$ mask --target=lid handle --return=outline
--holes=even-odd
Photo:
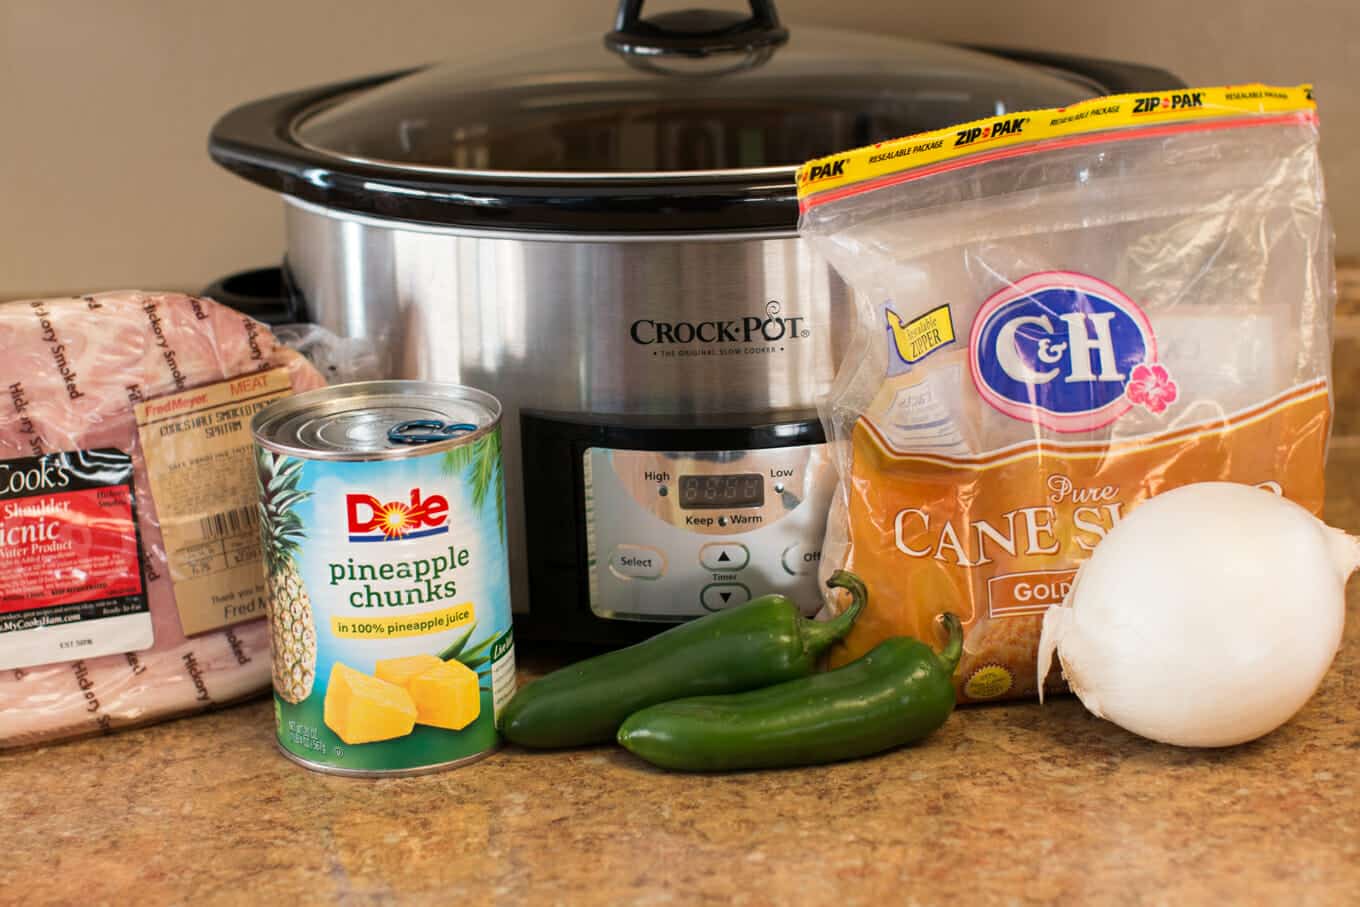
[[[620,0],[614,30],[606,34],[604,40],[607,47],[634,63],[642,63],[649,58],[675,56],[697,59],[718,55],[743,54],[747,59],[736,68],[748,68],[764,62],[776,48],[788,41],[788,30],[781,26],[772,0],[749,0],[750,17],[737,12],[706,9],[690,9],[659,14],[647,19],[640,18],[644,0]]]
[[[442,421],[421,419],[400,422],[389,428],[387,435],[389,442],[404,444],[422,444],[443,441],[457,434],[476,431],[477,426],[469,423],[446,423]]]

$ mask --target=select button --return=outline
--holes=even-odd
[[[743,584],[735,583],[713,583],[704,587],[701,593],[701,604],[708,611],[718,611],[744,603],[750,600],[751,596],[749,589]]]
[[[710,543],[705,545],[700,549],[699,556],[701,565],[706,569],[717,572],[735,571],[743,568],[749,563],[749,550],[743,545],[739,543]]]
[[[666,564],[664,554],[659,550],[646,546],[625,544],[617,546],[611,555],[609,563],[610,569],[617,577],[630,579],[656,579],[664,574]]]

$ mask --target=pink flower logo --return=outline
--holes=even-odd
[[[1133,370],[1126,388],[1126,396],[1134,405],[1142,405],[1155,415],[1164,412],[1168,405],[1178,398],[1178,387],[1161,364],[1139,364]]]

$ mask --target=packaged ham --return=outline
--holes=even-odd
[[[799,171],[800,230],[857,292],[859,316],[823,415],[841,478],[824,548],[823,569],[846,566],[867,581],[871,602],[831,662],[851,660],[892,634],[934,640],[933,618],[948,609],[966,622],[965,652],[955,679],[960,702],[1034,696],[1037,647],[1044,611],[1065,598],[1077,568],[1118,520],[1150,497],[1185,484],[1218,479],[1263,486],[1319,513],[1330,418],[1330,330],[1334,293],[1332,242],[1319,161],[1317,116],[1311,89],[1248,85],[1101,98],[1062,109],[1016,112],[810,162]]]
[[[0,666],[0,749],[118,729],[201,710],[260,692],[269,685],[270,669],[249,429],[250,414],[276,398],[326,383],[307,359],[280,344],[265,326],[205,298],[128,291],[0,304]]]

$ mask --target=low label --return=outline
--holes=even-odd
[[[153,631],[141,573],[130,456],[116,448],[58,453],[0,461],[0,668],[8,669],[145,649],[153,643]]]
[[[183,631],[188,637],[266,615],[266,594],[259,539],[256,489],[250,417],[273,401],[292,393],[287,369],[276,369],[247,375],[137,404],[135,412]]]

